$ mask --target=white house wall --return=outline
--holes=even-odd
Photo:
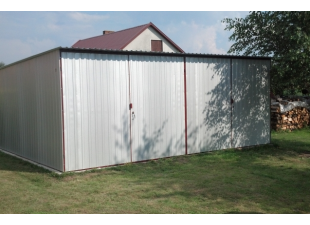
[[[161,35],[156,31],[152,28],[150,27],[145,30],[137,37],[130,43],[124,48],[124,50],[128,50],[145,51],[151,51],[151,40],[162,40],[163,50],[163,52],[179,52],[179,50],[178,50],[174,47]]]
[[[231,121],[230,98],[230,59],[216,58],[200,58],[186,57],[186,79],[187,101],[187,136],[188,154],[214,150],[229,148],[231,143]]]
[[[233,147],[240,147],[247,146],[270,143],[270,87],[269,80],[270,60],[240,59],[232,59],[232,97],[234,101],[232,126],[233,136]]]
[[[66,171],[77,170],[118,164],[130,162],[129,117],[129,94],[128,71],[128,56],[99,54],[77,53],[64,53],[62,55],[63,96],[64,102],[64,112],[65,152]]]
[[[63,172],[62,132],[61,111],[61,92],[60,87],[59,56],[59,49],[36,57],[20,62],[0,70],[0,149],[4,150],[38,163]]]
[[[185,128],[184,83],[184,66],[183,57],[153,56],[130,56],[131,96],[131,101],[133,105],[132,111],[133,115],[132,124],[132,161],[138,161],[173,156],[185,154]]]

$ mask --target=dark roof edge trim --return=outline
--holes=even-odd
[[[58,47],[38,54],[28,57],[18,61],[12,63],[4,66],[5,67],[1,67],[0,70],[14,65],[28,60],[35,58],[48,53],[58,50],[63,49],[62,47]]]
[[[58,47],[53,49],[31,56],[26,58],[12,63],[0,68],[0,70],[1,70],[19,63],[32,59],[51,52],[53,51],[60,50],[60,52],[84,53],[108,54],[130,55],[142,55],[163,56],[170,56],[187,57],[208,58],[223,58],[244,59],[255,59],[270,60],[273,58],[271,57],[249,56],[224,55],[201,54],[195,53],[177,53],[157,52],[135,51],[113,50],[91,49],[69,48],[62,47]]]
[[[137,51],[131,51],[104,49],[105,50],[99,49],[90,49],[70,48],[60,48],[61,53],[62,52],[83,53],[108,54],[127,55],[142,55],[161,56],[165,56],[186,57],[207,58],[222,58],[243,59],[254,59],[271,60],[272,58],[273,57],[252,56],[247,56],[227,55],[218,55],[208,54],[188,53],[179,53],[161,52],[157,52]]]

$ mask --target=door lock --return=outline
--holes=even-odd
[[[133,111],[132,113],[132,120],[136,119],[135,118],[135,115]]]

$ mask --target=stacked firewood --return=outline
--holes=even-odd
[[[299,107],[294,108],[288,112],[280,113],[280,106],[278,105],[271,105],[271,128],[275,130],[287,130],[291,131],[291,130],[303,128],[305,126],[310,125],[310,113],[308,109],[307,108]]]

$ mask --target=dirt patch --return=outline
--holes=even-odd
[[[189,159],[186,157],[178,157],[177,160],[177,162],[181,164],[185,164],[188,163]]]
[[[298,156],[301,156],[299,157],[310,158],[310,154],[302,154]]]

